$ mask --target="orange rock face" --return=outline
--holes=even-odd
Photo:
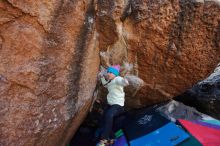
[[[130,74],[138,76],[144,80],[145,84],[133,98],[129,86],[126,90],[127,105],[137,107],[169,99],[181,93],[188,88],[211,73],[215,66],[220,60],[220,6],[214,2],[204,2],[173,0],[174,1],[144,0],[111,1],[103,0],[76,0],[72,1],[50,0],[33,1],[23,0],[1,0],[0,5],[0,117],[0,144],[5,146],[14,145],[20,146],[33,145],[46,146],[65,145],[70,139],[84,118],[92,102],[93,93],[95,89],[100,60],[99,52],[101,51],[107,54],[107,59],[100,58],[102,65],[131,63],[134,67]]]
[[[114,32],[116,30],[118,39],[114,41],[108,46],[101,45],[100,50],[105,52],[111,56],[107,59],[102,59],[102,63],[103,65],[127,62],[134,64],[133,74],[138,76],[145,81],[145,85],[138,91],[135,97],[131,97],[130,89],[127,90],[127,106],[137,107],[162,101],[169,99],[181,93],[192,85],[208,76],[213,71],[220,59],[219,33],[220,29],[220,7],[218,3],[210,1],[209,2],[183,1],[179,0],[169,1],[168,0],[162,1],[140,0],[136,1],[132,1],[125,3],[121,3],[121,1],[116,1],[112,7],[105,7],[108,2],[106,1],[99,2],[98,16],[103,19],[110,19],[114,22],[116,26],[108,27],[105,28],[106,32]],[[104,37],[100,39],[103,44],[107,44]],[[116,38],[113,34],[112,37],[108,35],[108,38]],[[96,22],[99,26],[104,24]],[[104,36],[105,32],[99,31]]]

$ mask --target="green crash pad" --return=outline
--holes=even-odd
[[[122,129],[119,130],[115,133],[115,137],[118,138],[123,135],[125,134],[123,133]]]
[[[196,139],[191,135],[189,134],[190,137],[184,141],[177,145],[178,146],[202,146],[202,144]]]
[[[215,119],[211,120],[201,120],[204,122],[216,125],[220,125],[220,121],[218,120],[213,120]]]

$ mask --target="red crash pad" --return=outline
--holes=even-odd
[[[199,140],[202,145],[203,143],[203,146],[220,146],[220,130],[218,129],[212,128],[197,124],[187,120],[179,119],[178,121],[180,122],[182,126],[198,140]]]

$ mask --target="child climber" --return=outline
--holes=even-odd
[[[103,75],[101,75],[101,81],[104,87],[105,87],[108,89],[107,100],[108,106],[106,110],[104,112],[104,121],[103,130],[101,134],[101,139],[97,146],[104,146],[109,143],[108,139],[109,139],[111,131],[112,131],[113,123],[113,118],[123,112],[124,109],[123,108],[125,100],[125,93],[123,88],[128,85],[129,85],[128,81],[124,78],[120,76],[119,75],[120,67],[119,65],[115,65],[110,67],[107,69],[107,77],[106,75],[107,81]]]

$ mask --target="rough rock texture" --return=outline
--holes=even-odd
[[[96,80],[99,64],[99,51],[97,47],[96,34],[94,27],[94,7],[91,0],[57,1],[51,1],[45,0],[41,1],[16,0],[0,1],[0,97],[0,146],[31,146],[35,145],[42,146],[56,146],[64,145],[68,142],[83,119],[90,106],[93,93],[96,84]]]
[[[217,68],[216,68],[215,72],[212,74],[206,79],[193,86],[191,89],[189,89],[181,95],[177,96],[176,99],[188,105],[192,106],[196,108],[200,111],[210,115],[218,119],[220,119],[220,76],[220,66]]]
[[[102,37],[99,38],[100,44],[100,50],[106,53],[100,62],[104,66],[117,63],[121,64],[125,61],[134,65],[133,74],[138,76],[145,81],[145,86],[140,89],[134,97],[131,97],[133,90],[127,89],[127,106],[137,107],[166,100],[178,95],[198,81],[203,79],[211,73],[220,59],[219,33],[220,27],[220,7],[218,3],[213,1],[202,1],[168,0],[140,0],[120,1],[110,2],[106,0],[100,0],[97,9],[97,30]]]
[[[135,66],[129,74],[136,75],[143,79],[146,84],[137,93],[135,97],[131,97],[133,90],[126,89],[128,106],[136,107],[165,100],[179,94],[210,73],[220,59],[220,6],[215,2],[210,1],[160,0],[117,0],[113,1],[105,0],[64,0],[43,0],[39,1],[17,0],[0,0],[0,7],[0,118],[0,145],[8,146],[14,145],[19,146],[34,145],[45,146],[65,145],[74,133],[84,118],[92,102],[93,93],[96,85],[96,77],[99,65],[99,51],[104,52],[106,57],[101,57],[101,64],[105,66],[118,63],[129,62]],[[103,90],[97,87],[98,92]]]

